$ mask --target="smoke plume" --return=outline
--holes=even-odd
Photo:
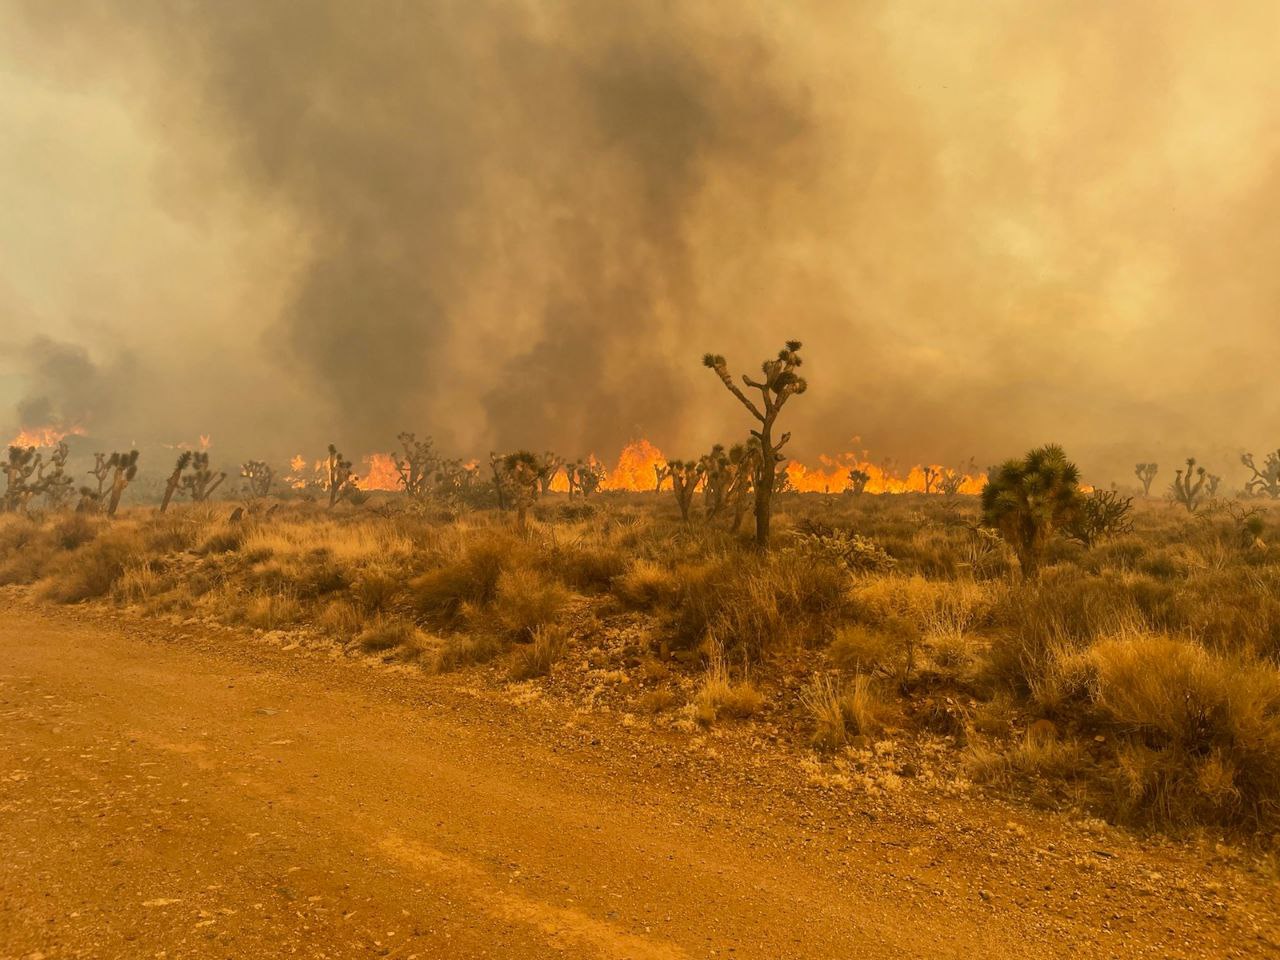
[[[210,432],[223,449],[273,457],[336,440],[349,454],[387,448],[407,428],[463,455],[520,447],[606,455],[641,434],[678,457],[746,433],[741,410],[697,361],[709,349],[746,373],[790,337],[804,340],[810,391],[787,408],[797,456],[861,446],[905,462],[991,461],[1045,441],[1064,442],[1094,482],[1126,478],[1131,462],[1189,454],[1226,467],[1240,448],[1274,447],[1278,223],[1280,129],[1270,120],[1280,69],[1267,44],[1279,17],[1270,3],[1238,4],[1228,19],[1197,3],[986,5],[776,3],[753,5],[437,0],[413,4],[31,2],[0,16],[0,106],[15,117],[16,145],[0,158],[18,215],[0,241],[18,251],[0,293],[25,358],[8,363],[14,420],[87,414],[96,434],[175,440]],[[128,356],[127,381],[100,373]]]

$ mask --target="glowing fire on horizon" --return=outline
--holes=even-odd
[[[82,436],[86,433],[81,426],[73,426],[65,428],[49,425],[45,426],[24,428],[9,442],[8,446],[25,447],[53,447],[68,436]]]
[[[816,466],[808,466],[794,459],[784,463],[793,488],[798,492],[842,493],[851,487],[850,470],[861,470],[870,476],[864,491],[871,494],[926,492],[925,465],[913,466],[903,474],[886,465],[877,465],[867,460],[865,453],[846,452],[833,455],[820,455]],[[605,477],[600,489],[637,492],[654,491],[656,484],[655,466],[665,465],[666,458],[660,449],[644,438],[626,444],[611,469],[605,464]],[[386,453],[373,453],[361,458],[365,469],[358,482],[360,489],[368,491],[392,491],[400,489],[400,478],[393,455]],[[959,487],[959,493],[975,495],[980,492],[987,479],[985,472],[965,473]],[[564,470],[560,469],[549,486],[552,491],[566,492],[568,488]],[[297,474],[305,464],[300,456],[291,465]],[[588,463],[604,464],[594,454],[585,458]],[[944,467],[933,465],[935,475],[943,473]],[[936,478],[931,488],[936,493],[938,489]]]

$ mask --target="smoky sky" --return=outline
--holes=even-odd
[[[1095,480],[1123,479],[1132,461],[1195,454],[1218,464],[1277,443],[1280,137],[1271,106],[1280,90],[1280,16],[1269,3],[1234,4],[1226,17],[1193,3],[923,4],[588,2],[87,2],[62,3],[9,3],[0,19],[0,103],[13,136],[0,150],[0,197],[14,214],[0,231],[0,309],[5,317],[0,392],[15,425],[80,415],[101,437],[174,441],[211,433],[217,450],[274,457],[336,441],[351,455],[389,447],[406,428],[464,456],[517,447],[606,456],[639,435],[680,457],[745,433],[744,414],[697,358],[713,349],[746,373],[789,338],[804,340],[810,390],[787,408],[796,456],[858,448],[905,462],[988,462],[1044,441],[1064,442]]]

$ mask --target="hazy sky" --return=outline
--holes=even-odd
[[[804,340],[810,390],[787,408],[797,456],[847,449],[855,435],[876,459],[986,463],[1049,440],[1065,443],[1095,482],[1124,478],[1134,460],[1195,454],[1228,469],[1239,450],[1280,446],[1280,112],[1280,5],[1273,2],[775,2],[771,3],[557,2],[57,2],[0,0],[0,432],[37,418],[74,418],[109,443],[215,438],[215,449],[274,456],[336,440],[351,454],[390,447],[400,429],[414,429],[465,455],[518,446],[605,455],[643,434],[675,456],[745,433],[743,415],[698,357],[712,349],[746,372],[790,337]]]

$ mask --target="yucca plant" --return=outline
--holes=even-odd
[[[1017,555],[1024,579],[1037,577],[1046,547],[1054,534],[1073,523],[1081,509],[1078,467],[1066,457],[1061,445],[1048,445],[1031,450],[1023,459],[1012,459],[989,471],[989,478],[981,493],[983,521],[987,526],[995,528]]]

